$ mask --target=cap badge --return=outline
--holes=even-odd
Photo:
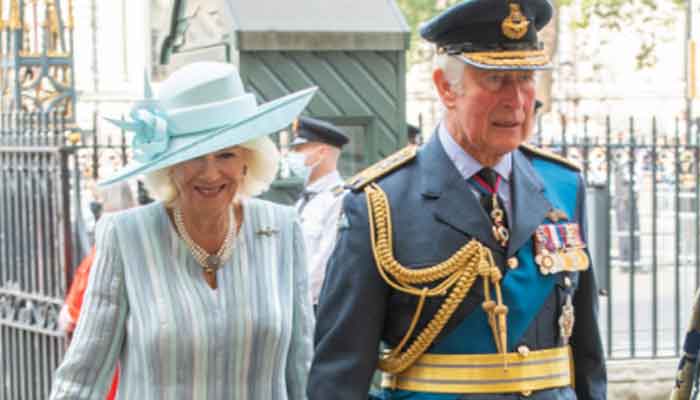
[[[519,4],[509,3],[510,13],[502,22],[502,31],[504,35],[510,39],[516,40],[524,37],[528,30],[528,27],[530,23],[522,13]]]

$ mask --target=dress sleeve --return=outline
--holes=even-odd
[[[288,398],[292,400],[299,400],[306,399],[305,393],[308,373],[312,355],[312,329],[313,321],[312,310],[309,297],[308,278],[304,240],[299,222],[295,218],[292,235],[294,283],[293,294],[293,326],[292,335],[286,368],[286,374]]]
[[[97,249],[95,259],[90,274],[81,312],[73,339],[64,359],[55,374],[50,400],[77,399],[104,399],[112,379],[117,361],[121,351],[125,332],[125,322],[128,311],[128,306],[124,284],[124,273],[118,238],[114,226],[114,216],[104,216],[100,221],[97,228]]]

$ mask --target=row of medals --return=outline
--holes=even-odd
[[[567,243],[573,247],[559,251],[551,252],[542,246],[535,257],[535,262],[540,266],[540,272],[544,275],[565,271],[586,270],[589,265],[588,257],[583,249],[585,245],[580,238],[577,225],[565,224]],[[558,321],[561,337],[564,345],[568,344],[573,332],[573,328],[575,320],[574,310],[572,299],[571,281],[567,274],[565,280],[567,288],[566,298]],[[494,238],[502,247],[506,247],[509,239],[509,232],[504,222],[504,213],[498,203],[496,195],[493,195],[493,206],[490,215],[493,223],[492,234]],[[538,229],[537,234],[542,234]]]

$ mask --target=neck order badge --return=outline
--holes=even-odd
[[[482,194],[482,201],[480,202],[491,218],[493,224],[492,233],[495,240],[503,247],[507,247],[507,245],[510,235],[506,225],[506,216],[497,193],[502,179],[495,171],[489,168],[484,168],[468,180],[469,184]]]

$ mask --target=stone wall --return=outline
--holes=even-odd
[[[674,359],[645,359],[647,360],[608,361],[608,400],[668,400],[670,392],[673,387],[678,360]]]

